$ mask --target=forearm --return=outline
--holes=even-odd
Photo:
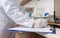
[[[20,24],[24,26],[31,27],[33,24],[33,20],[31,19],[32,20],[27,19],[26,21],[26,18],[23,12],[21,12],[17,6],[16,7],[15,3],[7,2],[4,4],[3,3],[3,7],[7,16],[15,22],[15,23]]]
[[[22,20],[24,17],[24,15],[14,3],[8,2],[4,4],[3,3],[3,7],[6,13],[6,15],[14,21],[17,22],[18,20]]]

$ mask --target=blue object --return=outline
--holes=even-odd
[[[49,14],[50,13],[45,13],[45,16],[48,16]]]
[[[30,12],[29,15],[30,19],[32,16],[32,14]]]

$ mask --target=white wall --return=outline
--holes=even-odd
[[[54,13],[54,0],[41,0],[40,2],[46,6],[43,7],[47,7],[45,9],[46,12],[49,12],[50,15],[53,15]]]
[[[54,15],[54,0],[39,0],[41,1],[36,1],[35,5],[36,3],[33,15],[33,17],[40,17],[40,16],[44,17],[45,15],[45,13],[49,13],[49,15]]]

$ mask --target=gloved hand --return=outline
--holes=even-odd
[[[47,20],[45,19],[37,19],[36,18],[35,23],[33,27],[36,28],[40,28],[45,27],[49,24],[47,24]]]

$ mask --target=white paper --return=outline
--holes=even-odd
[[[10,28],[7,30],[14,30],[26,32],[52,32],[52,30],[49,30],[52,28],[26,28],[20,27],[16,27],[14,28]]]

